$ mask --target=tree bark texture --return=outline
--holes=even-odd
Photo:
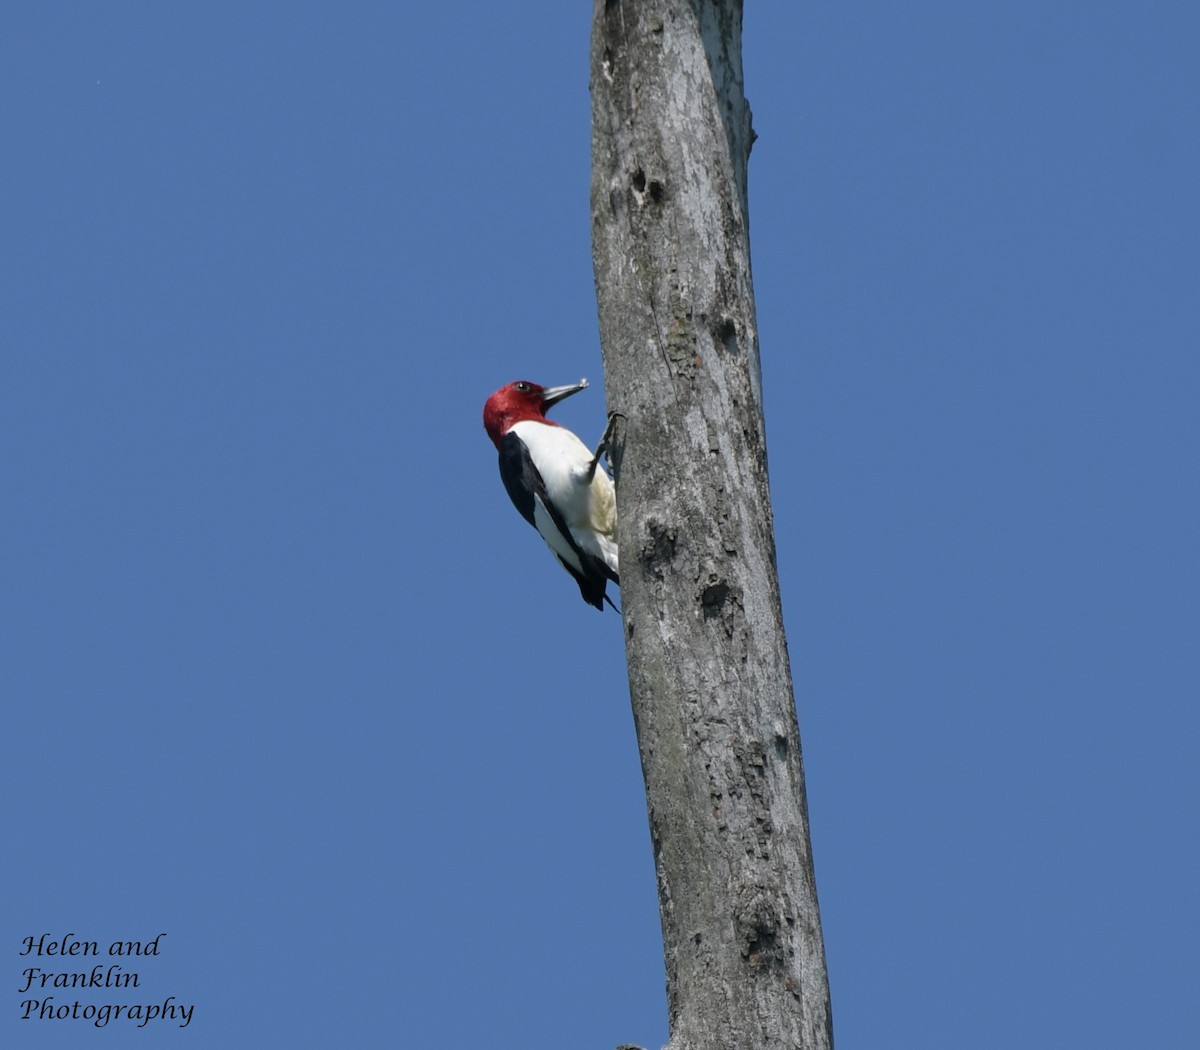
[[[664,940],[671,1050],[832,1047],[830,1004],[810,845],[800,743],[777,581],[749,252],[746,176],[752,133],[741,70],[741,3],[728,0],[596,0],[591,50],[593,254],[608,403],[621,424],[612,454],[618,486],[621,591],[631,693],[647,793]]]

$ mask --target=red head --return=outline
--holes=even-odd
[[[526,381],[511,382],[493,393],[486,401],[483,412],[484,427],[493,442],[498,448],[505,433],[515,424],[522,421],[531,420],[557,425],[545,418],[545,413],[551,406],[588,386],[587,379],[581,379],[578,384],[548,388]]]

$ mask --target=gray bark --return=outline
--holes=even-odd
[[[829,1048],[832,1041],[828,986],[811,856],[800,742],[780,606],[767,471],[759,354],[749,257],[746,168],[753,132],[742,88],[740,3],[727,0],[595,0],[591,58],[593,253],[608,406],[622,415],[612,455],[618,486],[621,591],[631,693],[646,788],[660,899],[672,1050],[778,1047]]]

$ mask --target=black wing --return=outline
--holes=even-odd
[[[539,497],[545,502],[546,494],[543,480],[532,460],[524,443],[514,432],[510,431],[503,436],[499,446],[499,469],[502,480],[513,504],[528,523],[536,528],[534,513],[535,498]]]

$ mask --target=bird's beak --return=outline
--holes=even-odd
[[[542,405],[544,411],[564,399],[584,389],[589,385],[587,379],[583,378],[577,384],[546,388],[542,395]]]

